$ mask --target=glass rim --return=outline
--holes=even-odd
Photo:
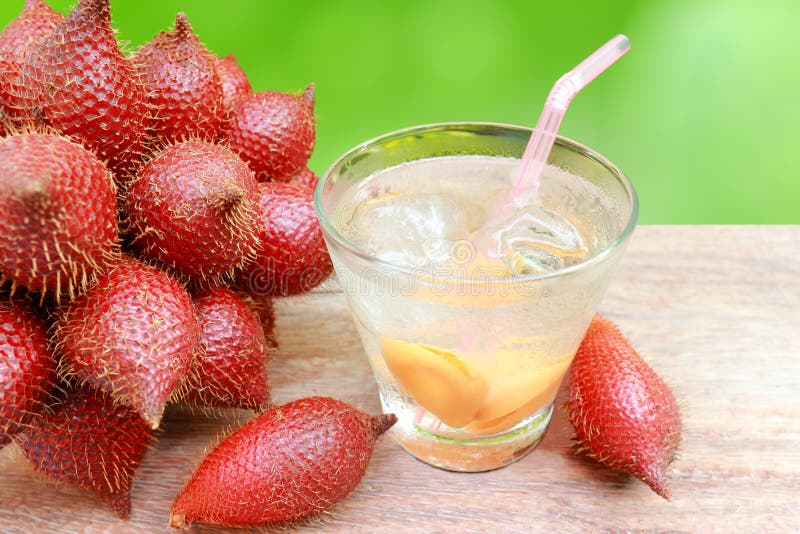
[[[371,138],[348,150],[331,164],[320,178],[315,189],[314,200],[316,214],[325,233],[348,252],[357,256],[384,269],[416,279],[426,279],[434,283],[480,285],[496,284],[511,285],[535,282],[561,277],[588,269],[601,262],[630,237],[634,230],[638,219],[638,196],[632,184],[625,174],[612,162],[597,152],[583,144],[558,134],[554,143],[593,161],[602,167],[621,183],[628,197],[631,207],[629,218],[618,236],[603,248],[585,260],[571,266],[541,274],[519,275],[504,278],[484,277],[464,277],[445,274],[407,267],[383,260],[359,249],[339,232],[332,224],[323,206],[322,200],[323,190],[330,177],[348,161],[372,147],[394,140],[426,132],[443,131],[460,128],[478,127],[483,128],[488,127],[523,132],[530,136],[532,128],[511,124],[492,122],[447,122],[424,124],[396,130]]]

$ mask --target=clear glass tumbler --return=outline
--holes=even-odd
[[[605,217],[584,221],[591,232],[604,238],[593,254],[576,264],[550,272],[502,277],[465,275],[405,267],[370,256],[345,237],[345,220],[336,212],[345,198],[352,198],[353,188],[364,188],[375,174],[405,163],[405,173],[440,160],[440,172],[444,172],[461,157],[483,156],[480,172],[492,173],[493,162],[507,170],[509,158],[520,159],[532,130],[523,127],[486,123],[448,123],[415,127],[387,134],[354,148],[333,164],[321,179],[316,191],[316,207],[337,276],[345,292],[378,385],[384,411],[399,416],[392,433],[399,443],[415,457],[434,466],[455,471],[483,471],[498,468],[518,460],[538,445],[549,423],[556,394],[582,338],[598,306],[636,224],[638,205],[634,188],[617,167],[591,149],[559,136],[547,163],[589,181],[600,198],[564,195],[553,199],[555,209],[592,214],[603,208]],[[475,250],[452,250],[453,257],[468,264]],[[454,173],[464,173],[465,166],[453,165]],[[425,182],[435,189],[436,179]]]

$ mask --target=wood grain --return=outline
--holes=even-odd
[[[542,445],[525,459],[504,469],[482,474],[455,474],[428,467],[406,454],[390,438],[381,441],[366,477],[355,493],[314,524],[290,528],[299,532],[321,527],[330,532],[414,531],[425,532],[732,531],[789,531],[800,527],[800,227],[715,227],[649,226],[636,231],[624,261],[602,305],[602,311],[619,324],[643,356],[674,386],[683,404],[684,429],[680,457],[669,470],[674,501],[664,501],[639,482],[611,472],[573,455],[566,420],[559,409]],[[168,415],[156,447],[146,458],[133,489],[133,514],[129,523],[118,520],[90,494],[58,487],[31,477],[30,468],[11,448],[0,453],[0,532],[12,534],[35,532],[166,532],[170,502],[206,448],[222,430],[235,423],[236,417],[219,418],[195,417],[173,410]],[[333,281],[308,296],[281,300],[277,305],[278,331],[281,347],[271,368],[275,399],[280,403],[311,394],[333,395],[372,412],[380,409],[376,389],[346,306]]]

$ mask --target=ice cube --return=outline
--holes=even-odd
[[[448,260],[454,242],[467,238],[466,211],[452,199],[430,194],[405,194],[407,195],[383,197],[369,201],[357,210],[350,224],[350,238],[357,247],[382,260],[409,268],[422,268]]]
[[[515,274],[524,275],[542,274],[571,266],[584,260],[588,254],[588,249],[580,232],[569,219],[554,211],[540,205],[529,205],[516,212],[492,230],[493,241],[497,246],[508,268]]]

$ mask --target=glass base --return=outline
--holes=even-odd
[[[486,437],[462,438],[451,437],[435,433],[412,422],[399,421],[392,429],[393,438],[408,452],[416,458],[430,465],[446,470],[460,472],[481,472],[497,469],[515,462],[530,453],[541,441],[551,419],[553,407],[552,402],[506,432]]]

